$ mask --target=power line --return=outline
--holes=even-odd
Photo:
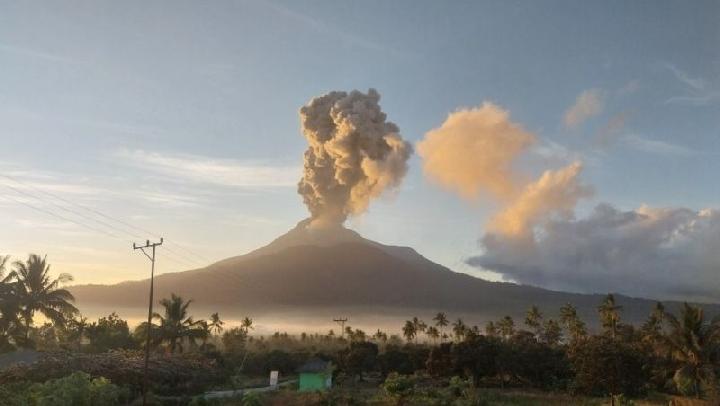
[[[22,185],[40,192],[69,204],[73,205],[93,213],[97,215],[120,224],[131,229],[138,231],[144,234],[160,238],[159,234],[152,232],[120,219],[106,214],[98,210],[92,208],[64,198],[60,196],[22,181],[16,178],[6,174],[0,174],[0,176]],[[165,244],[169,243],[182,250],[206,262],[210,262],[209,259],[190,249],[172,241],[166,239]],[[136,238],[141,238],[135,234],[131,234]],[[168,251],[167,247],[164,248]]]
[[[133,225],[124,221],[105,214],[99,211],[64,198],[16,179],[10,176],[1,173],[0,176],[27,187],[64,202],[75,206],[123,225],[132,229],[138,230],[146,234],[157,236],[156,234]],[[49,201],[25,191],[23,191],[7,184],[1,185],[11,189],[16,192],[30,197],[43,202],[48,203],[65,211],[94,222],[116,231],[126,234],[134,238],[141,238],[138,234],[118,227],[101,220],[86,215],[70,209],[55,202]],[[209,260],[202,258],[205,262],[203,263],[198,260],[166,247],[167,251],[185,260],[192,266],[201,265],[205,265]],[[191,252],[190,250],[183,247],[174,242],[173,245],[186,251]],[[197,257],[202,257],[198,254],[193,254]]]
[[[124,242],[132,242],[131,240],[127,239],[101,228],[97,228],[88,224],[66,216],[59,214],[55,212],[12,197],[8,195],[0,195],[4,200],[14,202],[50,216],[69,222],[94,232],[100,233]],[[177,254],[174,254],[180,259],[169,256],[168,259],[182,266],[185,262],[185,266],[189,265],[192,267],[196,266],[195,261],[190,261]],[[7,184],[1,184],[4,186],[12,190],[41,202],[47,203],[44,200],[26,192],[21,191]],[[109,227],[115,230],[127,233],[122,230],[113,227]],[[96,220],[82,216],[80,216],[89,220],[97,222]],[[78,215],[74,211],[65,209],[66,211]],[[53,204],[54,206],[62,208],[64,207]]]

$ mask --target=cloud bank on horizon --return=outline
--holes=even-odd
[[[479,241],[483,252],[466,260],[469,265],[498,273],[506,280],[554,289],[588,293],[597,292],[616,292],[632,295],[678,300],[716,301],[720,290],[720,283],[716,274],[720,267],[720,212],[711,209],[659,208],[644,206],[634,210],[622,211],[607,203],[601,203],[585,218],[576,219],[575,210],[578,202],[593,195],[593,186],[581,181],[582,162],[577,161],[558,169],[548,169],[534,179],[514,169],[514,162],[527,153],[537,137],[510,120],[510,113],[487,101],[478,108],[459,110],[451,114],[439,128],[428,131],[417,147],[426,178],[470,201],[489,197],[501,206],[489,220]],[[575,128],[589,118],[599,114],[603,108],[602,91],[594,89],[582,93],[564,115],[563,122],[566,127]]]
[[[408,169],[407,162],[412,152],[412,146],[401,138],[398,126],[389,121],[379,105],[380,95],[376,90],[370,89],[367,94],[354,90],[350,93],[335,91],[313,99],[300,110],[303,134],[310,145],[306,151],[303,176],[298,185],[298,190],[311,214],[313,226],[341,225],[349,216],[360,214],[367,210],[370,201],[389,189],[399,186]]]

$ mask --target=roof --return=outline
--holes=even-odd
[[[324,372],[330,369],[331,363],[330,361],[326,361],[316,357],[309,360],[304,364],[298,368],[297,372],[302,373],[313,373]]]

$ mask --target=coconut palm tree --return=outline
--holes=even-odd
[[[567,333],[570,338],[571,342],[575,342],[587,335],[587,331],[585,323],[578,316],[576,308],[571,303],[567,303],[560,308],[560,322],[564,327]]]
[[[377,331],[373,334],[372,338],[377,341],[380,342],[387,342],[388,338],[387,334],[379,329],[377,329]]]
[[[446,314],[443,312],[438,312],[433,319],[435,321],[435,325],[439,330],[441,337],[445,337],[444,329],[449,325],[449,321],[447,318]]]
[[[620,313],[623,307],[616,304],[613,294],[608,294],[598,308],[599,313],[602,325],[606,332],[610,334],[614,339],[616,336],[618,326],[620,322]]]
[[[11,276],[5,275],[6,265],[9,262],[10,256],[0,256],[0,352],[14,349],[10,341],[18,341],[17,337],[23,337],[20,316],[21,309],[18,291],[18,284],[11,280]]]
[[[412,322],[415,328],[416,332],[423,332],[427,329],[427,324],[421,320],[414,316]]]
[[[543,316],[539,309],[536,305],[532,305],[526,314],[525,325],[529,327],[535,334],[536,338],[539,338],[542,334]]]
[[[248,331],[254,329],[253,324],[253,320],[249,317],[245,317],[241,322],[241,328],[243,328],[247,334],[248,333],[250,332]]]
[[[671,350],[673,357],[681,365],[675,373],[674,380],[679,387],[685,382],[689,382],[694,395],[700,398],[702,385],[712,387],[717,384],[711,357],[711,353],[720,341],[720,322],[707,323],[704,319],[703,309],[683,303],[679,319],[670,313],[665,313],[665,319],[668,323],[670,331],[665,337],[666,343]]]
[[[58,278],[52,279],[49,273],[50,267],[45,258],[35,254],[31,254],[26,262],[17,261],[13,264],[14,268],[7,279],[16,281],[16,292],[21,309],[21,314],[25,329],[25,338],[27,342],[35,313],[39,312],[58,326],[64,326],[69,317],[79,312],[73,304],[74,297],[68,290],[60,288],[60,284],[72,281],[72,276],[66,273],[60,274]]]
[[[498,329],[503,338],[508,339],[515,334],[515,328],[514,321],[511,316],[506,316],[496,323]]]
[[[183,351],[182,340],[187,339],[192,345],[196,339],[202,337],[202,328],[198,322],[188,315],[188,308],[192,302],[192,300],[185,301],[182,297],[173,293],[170,298],[161,299],[160,303],[164,310],[164,316],[154,312],[153,318],[160,321],[159,332],[161,342],[167,342],[169,350],[173,354],[176,350]]]
[[[437,343],[437,341],[440,337],[440,332],[437,327],[433,326],[429,326],[425,331],[427,335],[433,342],[433,343]]]
[[[412,341],[416,338],[417,332],[416,325],[411,320],[407,320],[405,324],[402,328],[404,337],[406,338],[408,342]]]
[[[224,323],[220,318],[218,313],[216,312],[210,316],[210,321],[209,326],[211,330],[214,334],[219,334],[223,331],[223,327]]]
[[[462,341],[465,337],[467,334],[468,329],[466,325],[462,319],[458,318],[453,324],[453,331],[455,338],[456,336],[457,341]]]

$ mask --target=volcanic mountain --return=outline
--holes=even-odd
[[[162,298],[174,293],[195,301],[193,307],[222,312],[227,316],[291,313],[331,320],[332,315],[347,315],[407,318],[415,315],[429,317],[437,311],[445,311],[453,317],[462,316],[471,323],[481,323],[507,315],[522,319],[528,307],[535,304],[548,315],[555,315],[564,303],[574,303],[580,315],[592,326],[597,320],[596,308],[604,296],[556,292],[535,287],[488,281],[452,271],[427,259],[411,248],[385,245],[364,238],[354,231],[341,227],[320,229],[308,228],[308,221],[304,221],[268,245],[244,255],[228,258],[201,269],[160,275],[155,278],[155,298]],[[83,285],[70,287],[80,308],[104,308],[107,312],[124,308],[141,308],[147,301],[149,280],[141,280],[108,285]],[[616,296],[617,301],[624,307],[623,319],[637,324],[646,318],[655,302],[650,300]],[[718,313],[719,306],[707,305],[711,314]],[[665,303],[672,309],[678,303]]]

